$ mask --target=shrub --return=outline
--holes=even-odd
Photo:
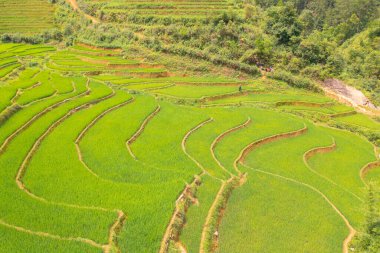
[[[288,72],[284,71],[275,71],[268,76],[274,79],[279,80],[286,82],[289,85],[296,88],[300,88],[310,90],[310,91],[321,92],[321,90],[316,84],[313,80],[303,77],[294,75]]]

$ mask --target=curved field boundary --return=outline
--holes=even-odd
[[[161,69],[165,69],[165,67],[164,65],[156,64],[136,63],[138,64],[121,64],[111,63],[107,63],[107,67],[108,67],[111,69],[131,69],[142,68]]]
[[[32,90],[33,89],[41,85],[43,83],[39,82],[37,82],[31,86],[27,88],[22,89],[18,88],[15,94],[10,101],[12,104],[16,104],[17,102],[16,100],[21,96],[24,91]]]
[[[109,212],[117,212],[118,216],[117,220],[111,227],[109,233],[109,245],[99,245],[105,252],[109,252],[110,249],[117,247],[117,235],[120,230],[123,223],[125,219],[124,213],[120,210],[113,210],[100,207],[86,206],[82,206],[70,204],[50,202],[44,198],[37,196],[27,189],[23,183],[22,179],[26,172],[26,168],[33,156],[44,139],[60,124],[65,120],[75,113],[79,111],[87,108],[92,105],[108,99],[114,96],[115,92],[113,91],[110,95],[88,102],[75,108],[71,110],[55,122],[39,137],[30,150],[24,160],[17,173],[16,178],[16,183],[20,189],[36,200],[54,205],[58,205],[81,209],[99,210]]]
[[[240,170],[238,168],[238,163],[243,164],[247,155],[254,149],[266,144],[270,143],[284,139],[300,136],[308,131],[307,125],[303,125],[305,126],[301,129],[285,133],[273,135],[248,144],[241,152],[237,158],[234,162],[234,167],[236,171],[240,174],[241,174]]]
[[[229,198],[231,194],[233,189],[242,181],[237,177],[231,177],[231,178],[223,182],[210,208],[205,221],[202,232],[199,252],[202,253],[214,252],[217,246],[218,236],[218,230]],[[246,175],[242,175],[241,179]]]
[[[35,84],[29,87],[22,89],[21,88],[21,92],[31,90],[37,87],[42,85],[42,83],[40,82],[36,82]]]
[[[41,117],[50,111],[69,101],[88,95],[92,92],[91,91],[89,87],[89,82],[88,80],[86,86],[87,90],[73,97],[68,98],[61,101],[46,108],[45,109],[34,116],[28,121],[9,136],[3,143],[0,147],[0,155],[4,152],[9,144],[19,133],[23,131],[27,128],[34,122]]]
[[[366,186],[367,184],[367,182],[365,182],[365,178],[368,173],[373,170],[377,168],[380,168],[380,160],[372,162],[371,162],[362,167],[360,171],[360,177],[362,181]]]
[[[146,88],[142,90],[145,91],[156,90],[169,88],[175,86],[174,84],[170,84],[163,86],[160,87]]]
[[[81,61],[93,64],[101,64],[106,65],[110,62],[109,61],[105,60],[99,60],[91,58],[90,58],[83,56],[77,56],[77,59],[78,57]]]
[[[126,219],[126,216],[123,211],[119,210],[118,211],[118,216],[114,224],[110,227],[108,241],[108,245],[104,245],[103,248],[104,253],[111,253],[116,251],[117,253],[121,252],[118,245],[118,236],[123,226]]]
[[[181,143],[182,149],[183,151],[186,155],[188,157],[205,173],[206,173],[206,171],[203,165],[202,165],[193,157],[188,153],[186,147],[186,143],[188,139],[191,135],[192,134],[205,125],[215,120],[213,118],[209,118],[193,128],[188,132],[186,134],[183,139]]]
[[[238,83],[228,82],[224,83],[222,82],[218,83],[206,82],[176,82],[174,83],[178,86],[216,86],[214,87],[223,86],[234,86],[238,87],[241,86],[245,86],[249,84],[247,83]]]
[[[331,152],[335,150],[337,146],[334,138],[332,138],[333,142],[332,145],[324,147],[317,147],[309,150],[304,153],[303,158],[304,163],[309,170],[315,174],[320,177],[343,190],[352,195],[356,198],[362,202],[364,201],[358,196],[350,191],[339,185],[327,177],[319,173],[310,166],[308,162],[309,159],[317,154],[322,154]]]
[[[212,155],[213,158],[219,166],[220,168],[226,172],[231,176],[233,176],[234,175],[223,166],[223,165],[216,156],[215,151],[217,144],[223,139],[230,134],[246,127],[252,122],[251,118],[248,118],[246,122],[242,123],[242,124],[232,128],[219,135],[213,142],[210,147],[210,151]]]
[[[56,89],[55,92],[53,94],[49,95],[46,96],[32,101],[26,104],[22,105],[19,105],[24,108],[25,107],[27,107],[34,104],[48,99],[54,97],[58,95],[58,91]]]
[[[349,116],[357,114],[357,112],[355,111],[348,111],[350,112],[346,112],[338,113],[330,115],[331,118],[335,118]]]
[[[106,115],[111,112],[122,107],[127,104],[131,103],[136,99],[132,98],[120,104],[116,105],[112,107],[100,114],[86,126],[80,134],[79,134],[74,143],[77,151],[79,160],[86,169],[94,176],[99,178],[99,176],[91,169],[90,169],[88,165],[84,162],[82,153],[79,146],[80,141],[82,140],[85,135],[89,130],[92,127],[101,119]]]
[[[120,48],[111,48],[101,47],[95,46],[81,42],[79,42],[75,44],[89,49],[96,50],[110,51],[122,53],[120,52],[124,51]],[[76,0],[68,0],[71,1],[76,2]]]
[[[203,97],[199,100],[202,102],[206,102],[218,100],[226,98],[230,98],[235,97],[244,96],[255,93],[252,91],[243,91],[241,92],[237,91],[239,92],[228,93],[219,95]]]
[[[33,198],[41,201],[49,203],[50,202],[41,197],[37,196],[28,190],[23,183],[22,179],[26,172],[26,169],[34,154],[38,149],[43,140],[60,124],[65,120],[75,113],[79,111],[87,108],[92,105],[108,99],[114,96],[115,92],[113,91],[110,95],[91,101],[72,109],[67,113],[52,124],[36,141],[24,159],[22,164],[19,169],[16,176],[16,183],[19,189],[23,191]]]
[[[194,199],[193,193],[197,188],[200,184],[200,180],[199,176],[195,176],[194,179],[190,185],[187,184],[182,192],[175,202],[175,208],[162,240],[160,248],[159,253],[167,253],[169,249],[170,243],[172,241],[177,242],[179,238],[179,235],[181,231],[185,221],[185,216],[188,209]]]
[[[14,105],[9,106],[0,113],[0,125],[1,125],[7,121],[10,118],[17,112],[23,108],[17,104],[12,104]],[[1,155],[1,150],[0,153]]]
[[[238,107],[241,105],[238,103],[227,103],[225,104],[203,104],[199,105],[200,108],[204,108],[217,107]]]
[[[11,101],[10,99],[11,104],[16,104],[16,101],[22,93],[22,90],[21,89],[17,89],[16,93],[15,94],[11,99]]]
[[[318,108],[325,107],[329,107],[334,105],[334,103],[333,102],[325,103],[317,103],[301,101],[285,101],[283,102],[277,102],[276,101],[275,106],[279,107],[280,106],[299,106],[314,107]]]
[[[343,242],[342,251],[344,253],[349,253],[349,245],[351,241],[355,235],[357,231],[352,227],[349,221],[342,213],[326,195],[316,188],[310,185],[296,180],[291,178],[286,177],[273,173],[256,169],[251,168],[245,165],[244,166],[258,172],[272,176],[291,182],[300,185],[304,186],[312,190],[321,196],[333,209],[342,219],[346,225],[349,230],[349,234],[345,239]]]
[[[142,133],[144,130],[147,124],[158,114],[161,109],[160,105],[158,105],[156,109],[150,114],[148,115],[141,125],[139,129],[135,132],[131,138],[126,141],[126,146],[131,156],[136,160],[138,160],[137,159],[133,152],[131,148],[131,146]]]
[[[22,227],[9,224],[0,219],[0,225],[21,232],[37,236],[44,237],[57,240],[64,241],[74,241],[84,243],[97,248],[103,249],[105,247],[104,246],[92,240],[87,238],[77,237],[61,237],[61,236],[48,233],[39,231],[33,231]]]

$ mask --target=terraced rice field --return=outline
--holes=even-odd
[[[222,14],[226,10],[241,12],[241,11],[233,2],[224,0],[201,1],[187,0],[181,1],[169,0],[161,2],[145,0],[126,1],[122,0],[110,1],[98,0],[94,1],[82,0],[78,3],[92,7],[87,9],[97,10],[93,13],[93,16],[101,16],[108,21],[114,22],[115,21],[120,21],[127,19],[138,23],[142,22],[144,23],[152,20],[179,19],[203,19]]]
[[[360,136],[344,131],[314,124],[292,112],[307,111],[329,115],[350,112],[351,108],[339,104],[323,96],[293,89],[282,83],[266,83],[261,80],[239,80],[227,77],[183,77],[174,75],[159,63],[148,63],[126,57],[128,53],[118,49],[95,48],[81,43],[62,51],[52,47],[3,44],[0,48],[1,65],[0,112],[0,242],[2,252],[245,252],[348,252],[348,243],[364,218],[362,211],[367,183],[371,180],[380,181],[379,168],[373,145]],[[345,119],[379,130],[377,121],[350,119],[363,116],[358,114]],[[375,163],[370,170],[363,169],[370,163]],[[191,3],[182,2],[182,7]]]
[[[17,32],[24,33],[37,33],[54,27],[54,16],[55,6],[46,0],[29,0],[25,1],[15,0],[0,0],[0,33],[13,33]]]

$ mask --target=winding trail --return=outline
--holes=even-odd
[[[74,143],[76,148],[79,160],[86,169],[93,175],[98,178],[101,178],[91,169],[90,169],[88,165],[84,162],[82,153],[79,144],[85,135],[89,130],[92,127],[101,119],[106,115],[111,112],[120,108],[135,101],[134,97],[130,99],[112,107],[100,114],[86,126],[83,130],[78,136]]]
[[[219,166],[220,168],[226,172],[231,176],[233,176],[234,175],[223,166],[223,165],[216,156],[215,152],[216,146],[219,142],[231,133],[235,132],[241,129],[246,127],[252,122],[251,118],[248,118],[246,122],[242,123],[242,124],[232,128],[224,132],[217,137],[212,143],[210,147],[210,151],[212,155],[213,158]]]
[[[142,133],[144,130],[147,124],[159,113],[161,109],[160,105],[158,105],[156,109],[150,114],[149,114],[143,122],[138,130],[133,134],[131,138],[126,141],[126,146],[131,156],[136,160],[137,160],[137,158],[134,154],[131,148],[131,146]]]
[[[175,208],[171,217],[169,224],[168,224],[165,232],[161,242],[159,253],[167,253],[169,248],[171,238],[172,239],[174,239],[173,230],[173,228],[175,224],[176,219],[182,215],[180,214],[181,208],[181,204],[185,201],[187,196],[189,193],[191,185],[193,185],[197,183],[198,179],[197,177],[194,177],[194,179],[191,183],[186,185],[184,189],[179,196],[175,202]],[[201,175],[202,177],[203,173],[203,171]]]
[[[305,152],[303,156],[303,161],[306,166],[311,172],[327,181],[337,187],[352,195],[360,201],[363,202],[363,199],[358,196],[345,188],[339,185],[329,178],[321,174],[312,168],[308,162],[308,160],[312,157],[317,154],[326,153],[334,151],[336,148],[336,142],[334,138],[332,138],[333,143],[329,146],[323,147],[319,147],[313,148]]]
[[[203,228],[201,236],[200,246],[199,253],[206,253],[209,251],[206,247],[207,237],[211,235],[209,234],[214,232],[211,229],[211,223],[213,216],[217,211],[217,206],[219,202],[223,197],[223,193],[225,188],[227,184],[227,181],[223,181],[223,182],[211,206],[208,212]]]
[[[251,169],[254,171],[264,174],[279,178],[296,184],[304,186],[312,190],[321,196],[333,209],[342,219],[346,225],[349,230],[349,234],[345,239],[343,242],[342,251],[344,253],[349,253],[349,245],[351,241],[357,232],[351,225],[349,221],[327,196],[321,192],[321,191],[314,187],[310,185],[296,180],[291,178],[286,177],[273,173],[257,169],[254,169],[249,167],[244,164],[242,165],[246,167],[247,168]]]
[[[209,210],[203,227],[200,244],[199,253],[206,253],[210,252],[208,247],[208,243],[211,243],[210,247],[214,248],[216,243],[217,235],[215,239],[215,233],[218,233],[219,226],[223,217],[223,213],[224,207],[219,204],[224,203],[223,205],[227,205],[227,203],[232,191],[230,192],[226,192],[227,187],[238,177],[234,176],[223,182]],[[214,216],[216,216],[216,220],[214,224]]]
[[[92,16],[87,14],[80,9],[76,0],[66,0],[72,7],[74,11],[78,11],[79,13],[83,15],[88,19],[90,20],[95,24],[99,23],[100,21],[96,18]]]

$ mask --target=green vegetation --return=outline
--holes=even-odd
[[[36,33],[50,29],[54,27],[54,5],[50,3],[46,0],[30,0],[26,1],[8,0],[1,0],[0,3],[2,10],[0,16],[0,33],[14,33],[18,32],[23,33]]]
[[[0,252],[157,252],[161,253],[312,252],[374,253],[379,251],[379,189],[374,185],[380,183],[380,124],[378,109],[368,103],[353,108],[331,94],[324,94],[322,82],[331,78],[339,79],[361,90],[375,105],[379,105],[379,3],[375,0],[310,0],[265,1],[261,0],[166,1],[40,0],[20,1],[0,0],[0,167]]]

